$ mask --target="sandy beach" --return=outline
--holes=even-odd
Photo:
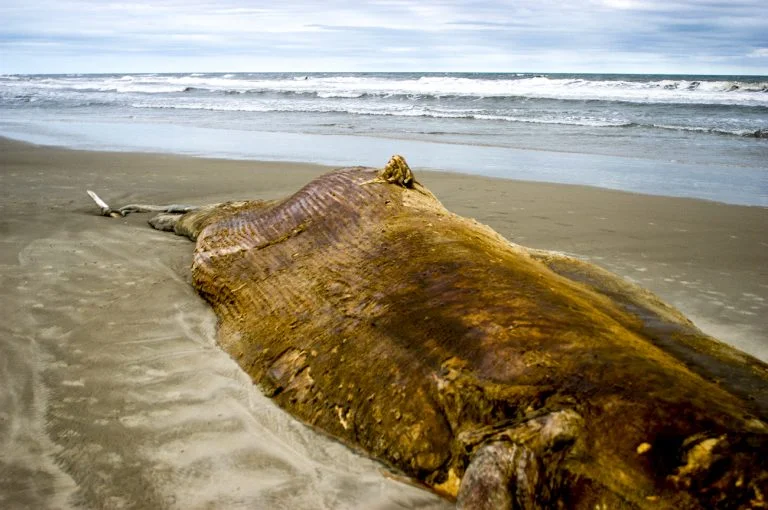
[[[215,317],[190,286],[188,270],[194,246],[188,240],[148,228],[146,214],[114,219],[101,217],[84,190],[93,189],[113,206],[131,203],[209,203],[234,199],[276,198],[290,194],[329,168],[309,164],[219,160],[159,154],[89,152],[37,146],[0,138],[0,302],[2,311],[0,355],[0,505],[3,509],[39,508],[451,508],[450,503],[386,475],[382,467],[300,424],[264,398],[230,358],[215,346]],[[639,283],[686,313],[702,330],[764,360],[768,360],[768,209],[688,199],[650,196],[576,186],[524,182],[417,170],[417,178],[435,193],[450,210],[489,225],[515,243],[573,254]]]

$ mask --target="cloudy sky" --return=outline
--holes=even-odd
[[[647,73],[768,74],[768,0],[398,0],[350,1],[328,0],[150,0],[138,1],[80,0],[1,0],[0,11],[0,73],[287,71],[426,71],[628,72]]]

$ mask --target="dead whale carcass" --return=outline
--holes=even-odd
[[[765,508],[768,488],[768,366],[703,334],[676,311],[650,294],[597,267],[568,257],[513,245],[489,228],[448,212],[413,176],[402,158],[395,157],[381,173],[365,168],[344,169],[318,178],[284,201],[227,203],[159,216],[153,224],[198,239],[192,269],[194,286],[219,315],[218,341],[264,391],[297,417],[384,461],[469,508]]]

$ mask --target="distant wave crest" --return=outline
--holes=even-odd
[[[166,104],[147,102],[134,102],[130,106],[134,108],[147,109],[198,110],[240,112],[273,113],[346,114],[364,116],[418,117],[444,119],[459,119],[545,125],[577,126],[597,128],[635,128],[704,133],[760,138],[768,138],[768,129],[729,129],[699,126],[643,123],[611,118],[570,115],[560,112],[533,116],[488,114],[482,110],[460,110],[434,109],[423,106],[394,108],[388,105],[360,105],[354,107],[324,103],[275,103],[270,105],[252,104],[193,102]]]
[[[768,105],[768,81],[749,81],[674,79],[647,80],[571,78],[523,75],[506,75],[495,79],[448,76],[312,76],[271,76],[236,74],[212,75],[195,73],[183,75],[40,76],[34,77],[0,76],[0,88],[25,88],[32,91],[81,92],[96,92],[122,94],[172,95],[181,93],[246,95],[261,94],[284,94],[303,95],[325,99],[343,99],[367,97],[413,97],[435,99],[450,97],[471,98],[522,98],[585,101],[592,100],[637,103],[667,103],[745,105]]]

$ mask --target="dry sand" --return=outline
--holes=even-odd
[[[214,341],[215,317],[190,286],[188,271],[193,245],[184,239],[149,229],[144,214],[116,220],[100,217],[84,191],[93,188],[112,205],[131,203],[209,203],[227,199],[273,198],[289,194],[326,169],[315,165],[211,160],[147,154],[82,152],[34,146],[0,139],[0,311],[0,453],[0,508],[449,508],[447,503],[426,492],[383,476],[381,467],[297,423],[261,395]],[[694,200],[653,197],[581,187],[517,182],[424,171],[416,176],[439,196],[450,210],[490,225],[514,242],[579,255],[643,284],[683,310],[707,332],[768,360],[768,209],[726,205]]]

